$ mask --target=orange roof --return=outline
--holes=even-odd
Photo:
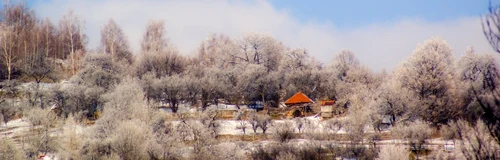
[[[332,105],[336,102],[333,100],[324,100],[326,101],[321,101],[321,106],[327,106]]]
[[[291,97],[287,100],[285,102],[286,105],[296,104],[305,103],[312,103],[313,101],[308,97],[304,94],[300,92],[297,92],[296,94]]]

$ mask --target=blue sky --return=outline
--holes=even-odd
[[[314,57],[324,64],[331,61],[335,54],[344,49],[352,50],[362,63],[375,71],[383,69],[391,70],[396,67],[410,55],[417,45],[433,37],[438,37],[447,41],[454,50],[456,57],[460,57],[468,46],[473,46],[478,53],[489,53],[493,52],[485,39],[481,28],[480,15],[487,12],[488,0],[482,0],[353,0],[349,1],[331,0],[180,0],[149,0],[145,1],[131,0],[29,0],[29,4],[36,12],[39,17],[47,17],[55,23],[71,8],[86,22],[85,31],[89,38],[89,48],[94,48],[98,46],[100,39],[100,27],[105,24],[109,18],[113,18],[127,35],[132,48],[137,52],[146,23],[151,20],[165,20],[167,35],[173,44],[184,54],[192,54],[200,43],[210,33],[220,33],[237,39],[250,32],[258,32],[264,34],[270,34],[290,48],[305,48]],[[494,4],[499,4],[500,0],[494,0]]]
[[[488,0],[310,0],[306,1],[302,0],[271,0],[270,2],[276,7],[280,9],[284,9],[290,12],[302,21],[327,21],[332,22],[338,28],[355,27],[376,23],[397,21],[401,19],[417,18],[432,22],[456,19],[460,17],[468,17],[479,16],[487,11],[488,4]]]

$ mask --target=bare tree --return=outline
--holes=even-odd
[[[472,159],[476,160],[483,159],[498,159],[497,153],[500,149],[500,146],[489,133],[488,128],[483,121],[479,120],[474,124],[472,124],[462,120],[456,122],[450,123],[450,127],[455,134],[457,139],[458,137],[462,141],[456,141],[459,150],[466,159]]]
[[[223,69],[229,68],[231,66],[236,62],[230,54],[236,52],[236,46],[233,41],[228,37],[222,34],[217,34],[211,33],[200,45],[196,57],[197,61],[199,61],[201,66],[208,67],[215,67]]]
[[[61,19],[59,24],[61,31],[61,35],[63,36],[65,51],[69,56],[71,67],[71,71],[73,75],[77,73],[78,67],[78,61],[80,57],[82,57],[85,52],[85,47],[87,42],[85,33],[83,35],[84,26],[84,22],[81,18],[74,14],[72,10],[69,10]]]
[[[259,116],[255,113],[250,113],[252,114],[248,114],[246,119],[248,123],[248,125],[249,123],[254,133],[254,135],[256,134],[258,127],[259,129],[259,124],[257,118],[258,120],[257,116]]]
[[[232,56],[237,62],[242,63],[263,65],[266,69],[266,72],[274,71],[278,69],[279,63],[282,57],[284,48],[282,44],[272,37],[268,35],[257,33],[248,33],[240,40],[236,41],[238,48],[238,52],[235,52]]]
[[[16,42],[15,40],[17,35],[14,33],[12,27],[8,26],[4,23],[0,23],[0,42],[2,50],[2,62],[3,62],[7,69],[7,80],[11,80],[11,77],[15,63],[18,58],[17,54],[15,52],[14,46]]]
[[[178,75],[172,75],[174,76],[170,76],[162,77],[159,82],[158,87],[159,87],[161,96],[160,96],[163,101],[167,102],[174,113],[178,112],[179,105],[184,97],[184,85],[185,87],[184,79]]]
[[[16,63],[23,60],[23,58],[27,57],[31,54],[36,52],[37,46],[33,47],[32,44],[36,44],[37,39],[35,34],[37,30],[35,26],[36,24],[36,19],[33,10],[29,9],[24,3],[20,2],[5,1],[2,12],[3,18],[2,24],[9,29],[0,29],[0,32],[3,32],[1,38],[4,44],[2,46],[4,52],[3,59],[8,71],[7,78],[9,81],[15,68]]]
[[[58,32],[56,28],[49,18],[46,18],[45,20],[40,23],[40,29],[42,33],[41,38],[43,43],[40,44],[41,48],[46,55],[46,57],[54,57],[52,58],[56,59],[57,55],[55,46],[57,42],[57,36]]]
[[[53,81],[57,80],[57,75],[56,77],[57,71],[55,65],[45,56],[47,55],[41,52],[43,51],[39,51],[39,53],[36,53],[32,54],[25,58],[24,65],[21,69],[24,74],[31,77],[35,79],[36,83],[40,83],[42,80],[47,78],[52,80]]]
[[[264,134],[265,134],[267,129],[268,129],[272,122],[269,115],[259,115],[261,114],[257,115],[257,121],[260,128],[262,129],[263,133]]]
[[[143,53],[150,53],[148,52],[155,53],[159,53],[164,52],[164,51],[168,46],[169,48],[168,40],[165,34],[166,32],[163,21],[150,21],[146,28],[146,30],[143,36],[143,38],[141,42],[141,49]]]
[[[113,19],[110,19],[107,24],[102,27],[101,30],[101,45],[106,53],[111,55],[113,62],[116,58],[116,60],[123,60],[128,62],[131,63],[132,59],[132,53],[130,52],[129,45],[127,39],[127,38],[121,29],[116,23]]]
[[[243,132],[243,136],[247,135],[246,134],[246,131],[248,127],[247,122],[242,120],[238,120],[238,124],[236,128],[237,129],[241,130]]]
[[[491,0],[490,0],[488,10],[490,12],[483,16],[481,16],[481,21],[483,32],[486,38],[492,47],[496,52],[500,53],[500,29],[499,31],[500,25],[500,11],[499,6],[492,6]]]
[[[349,70],[361,67],[359,60],[357,59],[352,51],[348,50],[343,50],[336,54],[336,55],[332,64],[335,69],[337,70],[338,74],[337,76],[342,80],[342,77],[346,77],[349,73]]]

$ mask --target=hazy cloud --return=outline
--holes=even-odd
[[[325,64],[329,62],[335,53],[342,49],[352,49],[362,63],[376,71],[384,68],[391,69],[411,54],[416,45],[433,36],[437,36],[446,40],[454,49],[457,56],[462,55],[467,46],[472,46],[479,52],[493,52],[482,34],[481,25],[478,17],[465,17],[454,20],[439,22],[430,22],[420,19],[410,18],[394,22],[387,22],[354,28],[340,30],[333,24],[329,22],[302,22],[285,10],[278,10],[265,0],[249,1],[210,1],[206,0],[192,1],[175,0],[171,1],[137,1],[133,0],[111,1],[90,0],[76,1],[50,0],[52,1],[38,1],[33,7],[40,17],[49,17],[55,23],[71,8],[79,15],[86,20],[86,32],[90,39],[89,47],[96,47],[100,40],[99,32],[102,25],[106,23],[109,18],[113,18],[122,28],[129,38],[132,48],[137,51],[146,25],[149,20],[165,20],[168,36],[173,44],[186,54],[191,54],[202,40],[211,32],[222,33],[232,37],[237,38],[247,32],[257,31],[271,34],[288,46],[294,48],[298,47],[307,49],[309,53]]]

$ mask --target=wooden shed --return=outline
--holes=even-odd
[[[333,117],[334,113],[334,105],[335,101],[333,100],[328,100],[324,101],[321,101],[320,108],[321,106],[321,117],[324,118],[329,118]]]

